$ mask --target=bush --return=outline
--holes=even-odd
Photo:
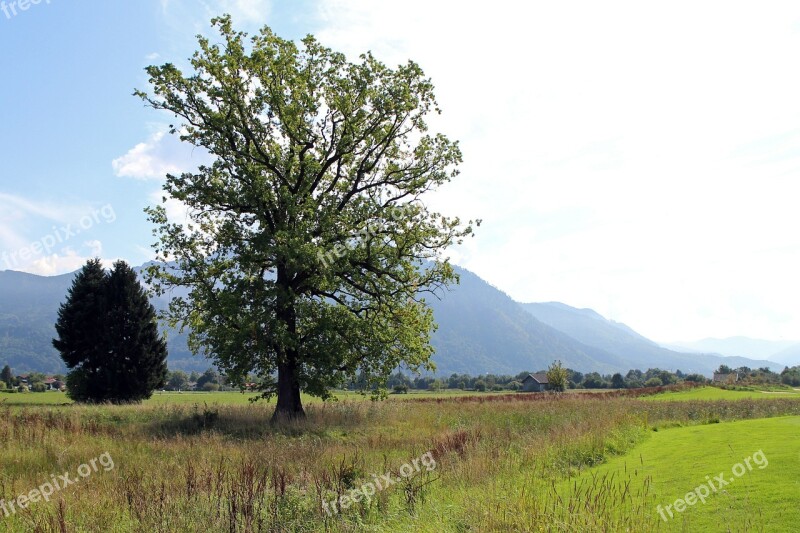
[[[30,390],[33,392],[46,392],[48,388],[44,383],[38,382],[32,384]]]
[[[704,383],[708,382],[707,377],[706,379],[703,375],[697,374],[690,374],[684,378],[686,382]]]
[[[661,379],[657,377],[654,377],[649,379],[644,383],[645,387],[658,387],[663,385],[663,383]]]
[[[403,384],[399,384],[399,385],[394,386],[393,391],[396,394],[407,394],[409,389],[407,385]]]
[[[17,389],[17,392],[24,393],[30,392],[28,386],[24,384],[20,384]]]
[[[475,390],[478,391],[482,392],[486,390],[487,386],[484,380],[476,380],[475,384],[474,385]]]
[[[207,383],[203,384],[201,390],[207,392],[213,392],[221,390],[219,384],[207,382]]]

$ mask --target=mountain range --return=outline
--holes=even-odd
[[[644,370],[651,367],[710,375],[719,365],[759,367],[768,366],[778,371],[784,367],[769,361],[707,353],[686,353],[665,348],[645,338],[623,324],[606,319],[591,309],[577,309],[561,303],[519,303],[471,272],[456,266],[461,283],[427,298],[439,328],[432,336],[437,374],[465,373],[475,375],[488,373],[513,375],[523,371],[543,370],[557,358],[566,366],[582,372],[623,373],[632,368]],[[12,271],[0,271],[0,365],[8,364],[18,373],[32,371],[51,373],[65,372],[64,365],[51,345],[57,311],[71,285],[74,274],[46,277]],[[168,340],[170,368],[201,371],[211,366],[211,361],[191,354],[186,345],[186,335],[170,330],[165,332]],[[168,301],[156,298],[152,301],[157,308],[164,308]]]

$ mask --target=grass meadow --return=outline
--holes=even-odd
[[[710,400],[762,399],[788,397],[800,399],[800,389],[762,390],[729,390],[716,387],[698,387],[672,392],[665,392],[648,396],[645,398],[656,401]]]
[[[81,466],[106,453],[114,468],[100,468],[50,496],[6,516],[0,509],[0,530],[26,532],[164,532],[349,531],[468,532],[499,531],[793,531],[798,513],[785,507],[800,496],[798,463],[800,452],[800,395],[728,396],[740,392],[701,388],[637,399],[610,394],[438,394],[392,396],[382,403],[345,393],[335,402],[308,401],[306,421],[270,426],[273,406],[238,393],[158,394],[139,406],[89,406],[70,404],[58,393],[0,395],[0,498],[10,501],[68,472],[75,479]],[[705,475],[730,471],[732,465],[762,449],[770,466],[744,474],[722,492],[664,522],[656,506],[670,504],[707,480]],[[338,499],[385,477],[395,482],[356,502]],[[426,456],[432,468],[410,468],[414,460]],[[724,396],[692,398],[692,393]],[[53,401],[34,405],[37,396]],[[350,504],[337,510],[336,501]]]

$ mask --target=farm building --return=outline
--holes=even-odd
[[[538,373],[534,374],[530,374],[522,380],[522,384],[523,390],[527,392],[542,392],[548,390],[548,379],[546,373]]]
[[[738,373],[720,373],[714,372],[712,383],[726,384],[730,384],[738,381]]]

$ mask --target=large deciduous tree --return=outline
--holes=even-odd
[[[60,306],[56,328],[58,338],[52,341],[70,371],[67,376],[68,395],[74,400],[85,402],[137,402],[150,397],[153,391],[164,383],[166,376],[166,344],[158,332],[155,311],[132,269],[123,261],[116,262],[107,274],[98,259],[91,259],[76,275],[65,302]]]
[[[276,417],[303,417],[300,390],[325,398],[330,388],[362,372],[371,388],[382,386],[389,373],[402,362],[413,369],[430,368],[432,316],[423,296],[458,279],[440,251],[473,232],[470,225],[428,210],[421,196],[454,177],[462,156],[456,142],[427,132],[426,115],[438,112],[431,82],[413,61],[391,70],[368,53],[353,64],[308,36],[299,44],[279,38],[267,27],[251,38],[234,30],[228,16],[212,20],[222,39],[218,45],[201,36],[188,75],[172,64],[148,67],[153,94],[135,93],[156,109],[170,111],[179,121],[170,132],[212,154],[214,162],[193,173],[166,176],[165,197],[185,203],[189,217],[180,223],[169,219],[163,206],[147,209],[160,237],[156,247],[161,263],[151,267],[151,280],[161,291],[180,286],[189,290],[173,299],[168,315],[173,324],[189,327],[191,349],[212,355],[231,380],[240,384],[251,371],[263,378],[265,395],[277,394]]]

